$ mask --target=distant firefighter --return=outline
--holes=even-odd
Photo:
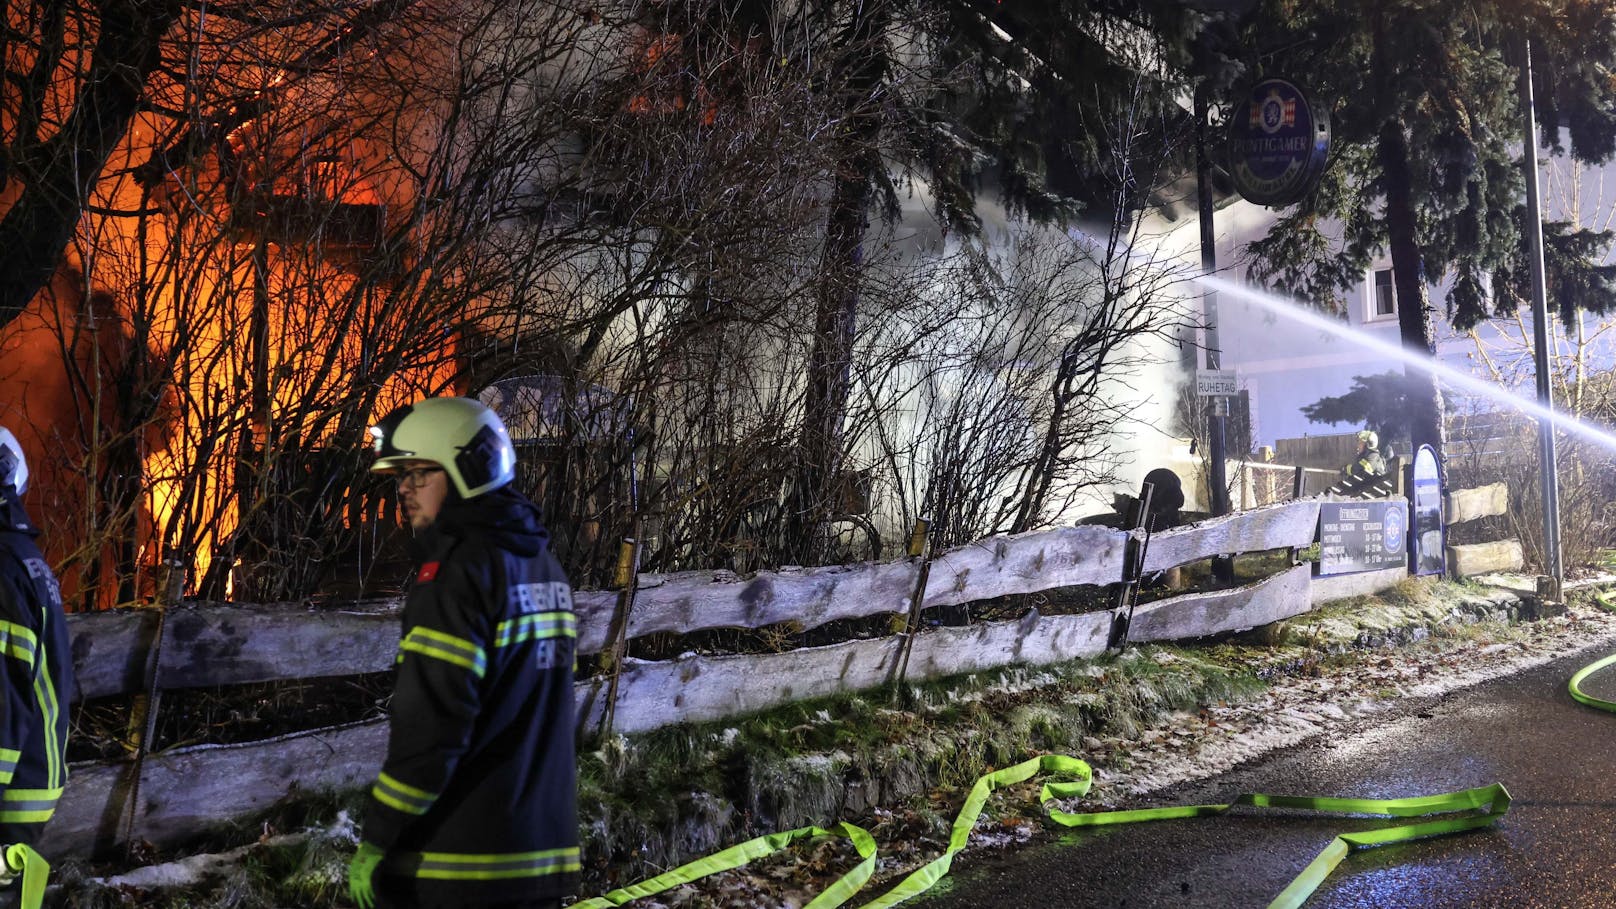
[[[1387,471],[1386,461],[1379,448],[1378,434],[1371,430],[1366,429],[1357,433],[1358,447],[1353,459],[1343,470],[1344,476],[1350,480],[1364,480],[1385,475]]]
[[[1369,498],[1390,495],[1392,491],[1386,458],[1380,448],[1378,433],[1365,429],[1357,434],[1358,446],[1351,462],[1342,469],[1342,479],[1329,489],[1329,493],[1336,495]]]

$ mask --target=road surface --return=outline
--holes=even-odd
[[[1566,692],[1567,677],[1608,650],[1594,649],[1434,700],[1412,700],[1399,708],[1205,781],[1179,786],[1123,807],[1226,802],[1241,792],[1386,798],[1428,794],[1503,782],[1513,795],[1513,807],[1496,828],[1353,853],[1329,876],[1306,909],[1496,907],[1527,909],[1616,907],[1616,716],[1576,704]],[[1059,841],[993,853],[961,855],[951,876],[915,905],[924,909],[1080,907],[1264,907],[1339,832],[1385,825],[1393,820],[1295,816],[1249,814],[1158,822],[1064,833]],[[1585,692],[1616,701],[1615,667],[1584,683]]]

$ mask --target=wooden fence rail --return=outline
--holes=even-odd
[[[191,604],[170,610],[164,625],[157,687],[171,689],[360,673],[388,669],[397,650],[397,601],[315,611],[298,604],[239,605]],[[915,559],[892,562],[763,572],[745,580],[728,573],[700,572],[641,576],[628,629],[630,639],[658,632],[686,633],[721,628],[758,628],[790,621],[810,629],[834,620],[907,613],[919,566]],[[924,609],[1077,586],[1120,583],[1128,533],[1101,527],[1081,526],[986,539],[939,554],[930,567]],[[1145,570],[1157,571],[1217,555],[1308,545],[1317,519],[1318,503],[1310,500],[1271,506],[1155,534],[1150,544]],[[77,665],[82,667],[76,697],[96,697],[142,690],[157,625],[157,609],[134,609],[69,616]],[[604,650],[617,595],[609,591],[576,592],[580,653]]]
[[[1524,565],[1524,550],[1519,540],[1511,538],[1503,540],[1446,546],[1446,556],[1449,573],[1457,577],[1466,577],[1497,572],[1519,571]],[[1450,526],[1483,518],[1508,514],[1508,489],[1503,482],[1482,487],[1450,491],[1445,495],[1444,510],[1446,523]]]
[[[128,822],[132,767],[128,761],[76,764],[55,818],[48,827],[44,848],[50,854],[96,854],[115,848],[125,830],[157,844],[176,842],[208,826],[261,811],[291,792],[359,787],[373,778],[385,749],[385,720],[310,731],[252,743],[175,748],[144,760],[136,818]],[[718,720],[800,700],[875,688],[890,679],[899,654],[899,638],[888,637],[761,655],[698,655],[667,661],[629,661],[621,677],[615,726],[622,733],[645,731],[676,721]],[[1047,665],[1104,653],[1115,617],[1114,609],[1076,615],[1041,616],[1035,611],[1018,620],[933,629],[917,636],[908,667],[908,679],[917,681],[1021,665]],[[1210,594],[1191,594],[1140,607],[1134,625],[1137,640],[1165,640],[1240,630],[1307,611],[1308,566],[1299,566],[1244,588]],[[583,723],[598,723],[603,707],[603,680],[585,680],[574,692]]]

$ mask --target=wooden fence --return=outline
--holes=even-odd
[[[1496,572],[1517,572],[1524,566],[1524,553],[1520,541],[1512,538],[1493,542],[1446,546],[1446,557],[1449,573],[1457,577],[1468,577]],[[1451,526],[1482,518],[1503,515],[1508,512],[1508,492],[1505,483],[1496,483],[1484,487],[1451,491],[1445,495],[1444,510],[1446,525]]]
[[[297,605],[192,604],[168,610],[140,609],[70,616],[77,678],[74,700],[157,689],[175,689],[375,672],[391,667],[398,643],[397,602],[315,610]],[[45,841],[46,853],[81,854],[103,852],[129,835],[162,844],[264,808],[291,792],[363,786],[374,776],[385,746],[385,721],[372,721],[243,744],[184,747],[149,755],[140,763],[137,799],[133,761],[78,764]],[[626,660],[621,663],[613,723],[617,732],[636,733],[674,722],[720,720],[794,701],[876,687],[894,679],[906,638],[898,635],[759,655],[692,654],[665,661]],[[714,571],[641,576],[625,636],[763,627],[790,621],[808,629],[841,619],[907,614],[922,566],[916,558],[896,562],[762,572],[748,579]],[[1118,584],[1137,535],[1102,527],[1080,526],[982,540],[933,557],[921,610],[1067,587]],[[1023,664],[1049,664],[1102,654],[1118,625],[1117,609],[1073,615],[1028,614],[1016,620],[926,629],[913,636],[905,678],[923,680]],[[1313,579],[1305,563],[1238,589],[1173,596],[1138,608],[1128,631],[1130,641],[1181,640],[1246,629],[1303,613],[1322,598],[1389,586],[1407,575],[1395,569],[1343,583],[1341,578]],[[1283,503],[1154,534],[1142,563],[1150,574],[1216,556],[1309,546],[1316,535],[1319,499]],[[577,591],[580,653],[606,650],[619,596],[611,591]],[[601,722],[608,679],[581,680],[576,690],[581,725]]]
[[[1341,479],[1341,471],[1337,469],[1308,468],[1280,464],[1232,460],[1227,463],[1226,471],[1231,484],[1231,499],[1242,511],[1296,498],[1322,494]],[[1296,494],[1300,484],[1300,497]]]

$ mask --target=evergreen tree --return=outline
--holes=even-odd
[[[1406,401],[1406,384],[1402,375],[1394,371],[1368,376],[1354,376],[1351,389],[1343,395],[1323,397],[1311,404],[1301,406],[1300,411],[1312,422],[1334,425],[1343,423],[1376,431],[1384,443],[1407,438],[1409,426]]]
[[[1312,0],[1267,0],[1246,21],[1244,35],[1252,75],[1285,74],[1305,80],[1316,97],[1333,106],[1333,152],[1321,186],[1278,221],[1265,239],[1253,244],[1259,279],[1328,308],[1340,308],[1339,291],[1360,281],[1372,258],[1390,250],[1403,345],[1427,355],[1434,350],[1427,284],[1451,275],[1447,317],[1461,330],[1484,320],[1492,309],[1516,306],[1525,269],[1522,242],[1524,190],[1520,161],[1522,113],[1517,102],[1521,40],[1530,38],[1543,143],[1559,151],[1564,122],[1572,155],[1589,162],[1608,160],[1616,146],[1616,88],[1607,77],[1616,64],[1616,4],[1609,0],[1516,0],[1475,3],[1450,0]],[[1605,239],[1595,234],[1549,229],[1551,281],[1565,290],[1558,303],[1602,313],[1616,308],[1611,276],[1593,263]],[[1441,447],[1442,407],[1434,376],[1410,372],[1407,396],[1413,442]],[[1344,234],[1337,244],[1323,233],[1326,221],[1339,222]]]

